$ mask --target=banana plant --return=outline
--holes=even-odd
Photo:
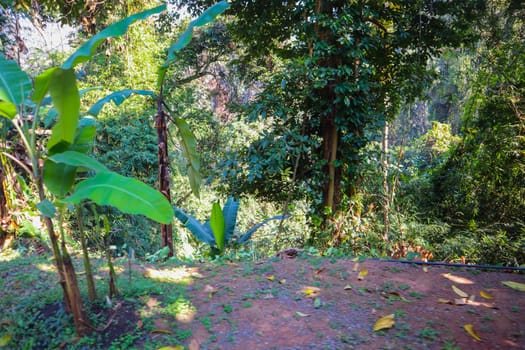
[[[137,180],[124,177],[111,171],[87,155],[95,134],[94,120],[80,118],[80,97],[74,70],[75,66],[90,59],[100,44],[106,39],[124,34],[132,23],[166,10],[166,5],[163,5],[128,17],[108,27],[89,40],[70,56],[61,66],[48,69],[32,80],[14,61],[9,61],[0,55],[0,116],[8,119],[17,131],[31,161],[31,168],[13,157],[9,157],[29,173],[38,193],[39,201],[38,208],[42,213],[52,246],[60,282],[63,291],[66,310],[72,313],[76,331],[80,337],[90,332],[88,318],[84,309],[74,267],[66,247],[62,222],[68,203],[79,203],[87,198],[100,205],[111,205],[126,213],[135,214],[142,214],[161,223],[170,223],[174,214],[171,205],[161,193]],[[47,95],[50,95],[52,106],[56,112],[56,122],[52,129],[44,151],[38,147],[37,137],[42,118],[41,107]],[[78,181],[77,173],[87,170],[95,175],[84,180]],[[56,217],[59,221],[59,235],[55,231],[55,226],[53,221]]]
[[[175,62],[183,49],[190,43],[193,35],[194,28],[206,25],[212,21],[230,6],[226,1],[220,1],[206,10],[196,19],[190,22],[186,30],[180,35],[178,40],[168,48],[166,61],[159,67],[157,81],[157,91],[127,89],[114,92],[95,103],[88,112],[91,115],[96,116],[102,109],[105,104],[112,102],[118,106],[129,97],[133,95],[149,96],[156,100],[157,112],[155,119],[155,127],[157,131],[159,179],[159,191],[163,193],[171,203],[170,186],[170,166],[168,144],[167,118],[172,121],[178,130],[180,143],[188,164],[187,172],[191,188],[194,194],[199,197],[201,179],[200,174],[200,160],[196,148],[195,138],[186,121],[182,118],[170,115],[163,97],[163,87],[167,71],[171,64]],[[163,247],[169,247],[169,256],[173,256],[173,250],[172,225],[163,223],[160,228]]]
[[[212,247],[212,250],[222,254],[228,245],[243,244],[247,242],[257,230],[267,223],[272,220],[280,220],[288,218],[290,215],[279,215],[265,219],[245,232],[239,235],[236,239],[232,239],[234,236],[240,202],[230,196],[221,210],[219,202],[213,203],[210,219],[203,223],[194,217],[186,213],[180,209],[174,206],[174,212],[175,216],[196,238]]]

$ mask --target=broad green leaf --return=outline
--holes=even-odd
[[[10,102],[2,101],[0,101],[0,116],[11,120],[15,117],[17,113],[17,109],[15,105]]]
[[[193,25],[196,27],[203,26],[213,21],[216,17],[222,13],[231,6],[230,5],[227,1],[222,1],[215,4],[203,12],[198,18],[193,21]]]
[[[52,129],[52,133],[47,145],[47,147],[53,154],[52,148],[60,143],[73,144],[79,119],[80,109],[80,98],[76,83],[75,73],[72,69],[68,70],[58,69],[54,71],[49,87],[50,92],[54,107],[58,114],[58,121]]]
[[[241,236],[237,239],[236,243],[241,244],[247,242],[256,231],[271,220],[278,220],[285,219],[289,217],[289,215],[278,215],[273,217],[264,220],[260,223],[254,226],[247,231]]]
[[[0,101],[4,101],[0,107],[0,115],[9,119],[13,119],[17,113],[18,106],[25,102],[32,90],[32,85],[28,75],[24,71],[23,72],[15,61],[6,60],[4,56],[0,54]]]
[[[65,196],[72,188],[76,178],[76,173],[77,167],[68,165],[63,163],[57,163],[49,159],[44,161],[43,174],[43,180],[46,187],[51,193],[61,198]]]
[[[52,202],[51,202],[47,199],[41,202],[40,202],[36,205],[42,215],[52,219],[55,215],[56,213],[56,209]]]
[[[75,137],[74,143],[71,148],[72,151],[83,153],[87,153],[91,148],[94,142],[96,133],[96,122],[94,118],[90,117],[84,117],[79,121]]]
[[[126,33],[130,25],[139,20],[143,20],[152,15],[162,12],[167,8],[165,4],[162,5],[139,13],[138,13],[125,18],[109,26],[94,36],[84,44],[63,63],[62,68],[67,70],[75,67],[77,64],[88,61],[93,55],[101,43],[107,38],[120,36]]]
[[[222,210],[225,222],[225,241],[228,242],[231,238],[234,232],[236,224],[238,212],[239,205],[239,201],[234,199],[233,197],[229,197]]]
[[[216,244],[219,250],[222,252],[224,251],[225,243],[225,221],[224,216],[219,203],[214,203],[212,207],[212,211],[210,219],[210,225],[215,238]]]
[[[190,178],[190,184],[192,188],[193,193],[199,198],[200,178],[200,161],[199,156],[196,149],[196,144],[195,137],[185,120],[181,118],[175,118],[175,124],[178,129],[183,152],[188,162],[188,166],[192,169],[188,171],[188,175]]]
[[[156,190],[140,181],[132,178],[125,177],[113,172],[102,172],[93,177],[78,183],[73,194],[62,201],[75,204],[79,203],[85,199],[89,199],[100,205],[107,205],[115,207],[124,213],[133,214],[140,214],[160,223],[169,224],[173,217],[173,209],[165,196]]]
[[[502,281],[501,283],[513,289],[520,291],[525,292],[525,284],[511,281]]]
[[[394,316],[395,318],[394,314],[390,314],[381,318],[374,324],[373,329],[374,331],[378,331],[384,329],[388,329],[392,327],[395,323]]]
[[[50,83],[54,73],[59,68],[55,67],[48,69],[39,75],[35,79],[35,89],[31,99],[37,104],[41,104],[49,90]]]
[[[143,90],[126,89],[124,90],[114,92],[103,98],[99,100],[89,109],[87,113],[94,116],[98,115],[104,106],[106,104],[112,102],[117,106],[121,105],[123,102],[133,94],[145,96],[149,96],[153,98],[157,98],[156,94],[151,91]]]
[[[63,163],[75,167],[84,167],[93,170],[98,173],[105,172],[109,172],[109,169],[95,159],[83,153],[78,152],[74,151],[68,151],[56,154],[48,158],[56,163]]]
[[[174,207],[174,212],[175,216],[186,228],[190,230],[194,236],[203,242],[211,245],[215,245],[215,239],[211,230],[211,227],[200,222],[197,219],[190,215],[185,213],[181,209]]]

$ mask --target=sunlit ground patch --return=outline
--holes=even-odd
[[[203,277],[196,268],[178,267],[164,270],[159,270],[151,268],[146,268],[146,271],[143,276],[161,281],[171,282],[175,282],[181,284],[188,285],[193,283],[193,278],[201,278]]]

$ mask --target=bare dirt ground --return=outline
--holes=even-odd
[[[431,349],[525,349],[525,293],[505,286],[502,281],[525,282],[525,274],[482,271],[470,268],[451,268],[373,261],[358,262],[347,260],[303,256],[292,259],[272,259],[261,264],[242,263],[219,266],[205,265],[190,268],[186,271],[193,276],[187,288],[191,305],[186,312],[180,312],[174,320],[159,317],[155,322],[156,329],[152,336],[163,337],[163,331],[173,332],[173,325],[190,332],[183,345],[190,349]],[[374,332],[373,327],[379,319],[392,314],[394,323],[390,328]],[[156,306],[163,304],[163,297],[149,295],[143,301],[154,311]],[[150,270],[145,274],[166,273],[171,270],[167,267],[162,270]],[[472,325],[473,335],[467,332],[464,325]]]
[[[51,263],[35,263],[30,260],[12,261],[0,267],[1,282],[0,299],[0,334],[14,334],[6,349],[141,349],[188,350],[325,349],[511,349],[525,349],[525,292],[514,289],[502,283],[508,281],[525,283],[525,273],[484,271],[473,268],[452,268],[370,260],[360,261],[313,256],[302,253],[293,258],[273,258],[260,262],[178,264],[174,263],[128,265],[125,259],[116,260],[120,297],[113,299],[109,308],[103,300],[108,274],[103,262],[97,259],[96,277],[100,301],[89,306],[92,325],[99,329],[87,338],[79,339],[64,332],[64,322],[70,322],[64,313],[54,272]],[[55,295],[42,309],[22,311],[11,306],[32,304],[29,298],[41,299],[51,293]],[[21,312],[34,314],[33,325],[20,322]],[[382,320],[388,328],[374,331],[374,327],[385,315],[390,317]],[[83,274],[79,258],[78,272],[81,282]],[[52,335],[58,339],[52,344]]]

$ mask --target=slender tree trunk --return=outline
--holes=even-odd
[[[76,205],[76,210],[78,227],[83,255],[83,259],[86,275],[87,288],[88,292],[88,297],[91,302],[97,299],[97,295],[89,257],[84,229],[83,221],[82,208],[80,205]]]
[[[59,228],[61,239],[61,253],[68,297],[70,304],[70,309],[72,314],[77,336],[81,337],[90,333],[91,329],[89,326],[89,320],[86,312],[84,308],[73,263],[71,258],[68,252],[65,240],[65,234],[62,226],[63,220],[63,209],[59,209]]]
[[[389,125],[387,120],[383,129],[382,142],[382,159],[383,185],[383,221],[384,225],[383,234],[383,240],[388,243],[389,240],[390,218],[390,189],[388,177],[389,173],[388,145],[389,133]]]
[[[159,190],[167,199],[171,204],[170,183],[170,164],[168,150],[168,139],[166,117],[162,107],[162,92],[161,92],[158,99],[157,112],[155,123],[155,127],[157,131],[158,141],[158,162],[159,168],[158,172],[159,186]],[[160,224],[162,247],[169,247],[169,257],[174,256],[173,243],[173,232],[171,224]]]
[[[91,330],[87,314],[84,309],[82,300],[77,281],[75,270],[65,244],[64,234],[60,225],[60,229],[62,238],[61,247],[59,247],[58,238],[56,234],[52,220],[44,215],[43,219],[46,226],[51,243],[59,277],[59,281],[63,291],[65,308],[68,313],[72,313],[76,332],[79,337],[89,334]],[[43,185],[38,177],[36,181],[39,192],[39,197],[42,202],[45,198]]]

